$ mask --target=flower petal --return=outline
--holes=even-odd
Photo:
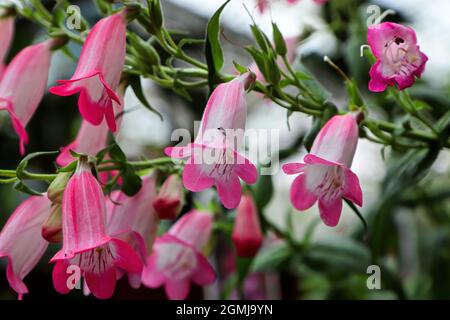
[[[317,201],[317,197],[312,191],[308,190],[306,182],[307,177],[306,174],[301,174],[293,181],[290,192],[290,198],[293,205],[296,209],[302,211],[310,208]]]
[[[196,284],[200,286],[204,286],[210,284],[214,282],[216,278],[216,273],[208,261],[202,254],[198,253],[197,254],[197,267],[192,276],[192,281]]]
[[[85,280],[89,289],[93,295],[97,298],[102,299],[106,299],[111,298],[114,292],[116,284],[116,272],[114,268],[110,268],[101,273],[85,272]]]
[[[361,207],[363,203],[363,196],[359,181],[357,175],[350,170],[346,170],[345,173],[345,182],[343,194],[343,197],[351,201]]]
[[[342,199],[338,197],[337,198],[329,200],[330,201],[324,201],[323,199],[319,199],[319,205],[320,215],[323,222],[328,226],[333,227],[337,225],[339,221],[342,209]]]
[[[188,279],[178,280],[174,280],[168,279],[166,283],[165,288],[166,293],[170,300],[182,300],[186,299],[189,293],[190,289],[190,283]]]
[[[216,185],[219,198],[223,205],[228,209],[232,209],[237,207],[240,201],[242,192],[242,188],[239,179],[237,175],[232,174],[228,179],[218,180],[216,181]]]
[[[296,174],[302,172],[304,167],[305,167],[305,164],[301,163],[287,163],[289,164],[285,164],[282,166],[282,170],[283,170],[285,174],[291,175]]]

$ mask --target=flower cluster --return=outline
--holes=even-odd
[[[8,258],[7,279],[20,298],[29,291],[23,281],[41,259],[49,243],[61,244],[61,248],[49,261],[54,264],[52,278],[56,292],[67,294],[83,280],[84,292],[101,299],[110,298],[114,293],[117,280],[126,276],[131,287],[138,288],[142,285],[152,289],[163,286],[169,299],[186,299],[192,285],[205,286],[216,281],[216,273],[208,260],[205,248],[211,241],[218,205],[207,210],[187,208],[185,196],[188,191],[199,192],[215,187],[219,201],[226,209],[235,210],[234,223],[229,235],[237,256],[241,258],[255,258],[264,241],[266,221],[253,195],[252,185],[259,180],[257,167],[243,155],[247,113],[247,92],[257,85],[273,90],[281,100],[284,93],[276,90],[262,75],[254,64],[229,81],[221,81],[212,92],[204,109],[198,134],[194,141],[185,146],[167,146],[163,152],[177,164],[171,170],[161,170],[157,167],[135,173],[140,186],[133,195],[110,187],[108,174],[116,174],[115,170],[125,170],[127,162],[109,161],[112,165],[107,173],[96,170],[99,163],[91,159],[107,148],[108,132],[119,133],[124,106],[124,96],[128,83],[122,78],[127,52],[127,27],[129,13],[126,7],[97,22],[84,42],[75,72],[70,80],[58,80],[58,85],[50,88],[50,93],[61,96],[78,95],[78,108],[83,120],[76,139],[62,149],[55,162],[61,167],[46,193],[29,197],[12,213],[0,234],[0,257]],[[326,226],[335,227],[340,221],[343,200],[363,206],[363,194],[358,177],[351,169],[357,148],[363,111],[351,109],[353,112],[335,111],[318,132],[302,163],[286,163],[281,167],[286,175],[296,175],[290,190],[290,200],[294,208],[301,211],[309,210],[317,201],[321,219]],[[8,111],[13,127],[20,139],[20,151],[23,155],[29,138],[25,129],[46,91],[52,52],[68,40],[56,37],[24,48],[4,67],[4,61],[14,33],[14,18],[0,18],[0,110]],[[393,23],[384,23],[368,28],[368,41],[377,62],[370,69],[369,91],[382,92],[389,86],[395,86],[400,90],[410,87],[423,74],[428,57],[418,47],[415,33],[411,28]],[[282,40],[288,46],[282,60],[286,65],[286,73],[295,73],[286,64],[294,59],[296,39]],[[167,231],[160,228],[161,219],[175,221]],[[261,12],[265,12],[268,0],[257,2]],[[322,5],[327,0],[314,0]],[[301,107],[300,99],[293,102]],[[121,182],[116,175],[113,182]]]

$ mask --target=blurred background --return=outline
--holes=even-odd
[[[274,189],[263,214],[282,230],[290,230],[298,241],[308,240],[310,244],[306,253],[290,249],[272,234],[257,258],[259,266],[246,282],[247,298],[271,299],[450,299],[450,156],[448,151],[442,151],[432,164],[423,156],[389,148],[361,139],[352,168],[359,175],[364,196],[364,207],[360,210],[370,225],[366,234],[356,215],[345,206],[340,223],[336,228],[328,228],[319,221],[316,206],[305,212],[296,212],[289,203],[289,188],[293,179],[280,171],[264,180],[263,189]],[[227,72],[233,73],[233,60],[248,66],[252,62],[243,47],[252,43],[249,25],[253,18],[270,36],[272,20],[276,21],[284,36],[302,39],[295,50],[294,66],[309,68],[328,93],[331,101],[341,108],[345,107],[346,99],[344,84],[338,74],[323,61],[323,56],[328,55],[348,74],[355,78],[369,101],[372,116],[397,121],[402,120],[392,109],[392,102],[367,92],[369,63],[360,56],[360,46],[366,44],[367,20],[372,12],[368,7],[376,4],[382,12],[388,9],[395,10],[384,20],[404,23],[414,27],[422,50],[429,58],[423,80],[410,91],[413,96],[441,110],[450,110],[450,60],[450,20],[446,17],[450,10],[450,2],[446,0],[425,1],[417,0],[331,0],[325,5],[317,5],[311,0],[302,0],[292,6],[281,0],[273,0],[267,12],[260,14],[254,0],[232,0],[222,14],[223,35],[222,40]],[[126,110],[118,142],[131,160],[143,155],[149,158],[163,156],[162,149],[170,143],[171,132],[177,128],[194,129],[194,120],[200,120],[208,95],[207,90],[193,90],[191,103],[145,79],[143,83],[146,95],[152,106],[162,113],[164,121],[144,108],[129,89],[125,98]],[[64,98],[47,94],[27,128],[31,139],[27,152],[57,150],[73,140],[81,122],[75,96]],[[247,128],[271,128],[279,130],[280,138],[279,149],[292,151],[283,155],[281,162],[298,162],[306,152],[300,143],[311,129],[311,118],[295,113],[286,122],[286,111],[256,94],[247,97],[249,103]],[[162,0],[167,28],[180,30],[194,38],[203,38],[206,23],[224,0]],[[81,291],[64,296],[57,294],[53,288],[48,260],[58,248],[51,245],[40,264],[25,279],[30,292],[24,299],[85,299]],[[206,288],[194,287],[189,298],[218,299],[226,286],[227,275],[234,269],[232,255],[226,240],[220,242],[220,235],[210,258],[219,272],[220,281]],[[0,113],[0,169],[14,169],[20,160],[18,141],[6,113]],[[16,33],[9,60],[25,46],[46,37],[45,31],[25,19],[17,19]],[[118,283],[114,299],[166,299],[163,289],[131,289],[123,278]],[[0,185],[0,219],[3,224],[14,209],[26,196],[14,190],[8,185]],[[54,85],[57,79],[70,78],[76,64],[58,51],[53,57],[48,86]],[[70,1],[80,7],[82,15],[93,25],[100,17],[93,0]],[[381,267],[381,290],[367,289],[367,267],[373,264]],[[50,173],[55,167],[52,157],[42,157],[32,162],[33,170]],[[4,272],[0,275],[0,299],[15,299],[16,295],[8,286]],[[189,53],[200,58],[204,55],[202,46],[191,46]],[[206,202],[214,195],[213,191],[196,195],[198,201]],[[425,176],[419,176],[424,163],[429,167]],[[79,54],[80,47],[73,43],[71,50]],[[33,185],[36,189],[44,191],[46,185]],[[0,268],[5,270],[6,260],[1,259]],[[55,2],[41,1],[50,8]]]

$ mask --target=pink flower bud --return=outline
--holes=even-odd
[[[44,239],[51,243],[60,243],[62,240],[62,232],[61,209],[61,204],[52,204],[51,210],[50,214],[47,219],[42,226],[42,230],[41,234]]]
[[[160,219],[165,219],[174,220],[180,213],[182,209],[183,205],[183,189],[181,180],[178,175],[173,175],[169,176],[164,182],[156,198],[153,203],[153,206]]]
[[[262,233],[257,209],[251,195],[244,195],[241,200],[241,201],[236,210],[236,216],[232,236],[232,240],[236,249],[238,257],[254,257],[262,244],[264,238]]]

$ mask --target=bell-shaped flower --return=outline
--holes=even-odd
[[[43,255],[49,243],[41,236],[41,227],[48,217],[51,209],[51,203],[46,196],[31,196],[26,200],[15,210],[6,223],[0,234],[0,257],[8,257],[7,278],[10,285],[18,294],[20,300],[24,294],[28,293],[28,289],[23,280],[37,264]]]
[[[157,238],[154,245],[152,254],[148,257],[147,262],[142,273],[142,281],[144,285],[151,288],[155,288],[165,285],[165,290],[168,297],[173,300],[185,299],[188,295],[190,290],[191,281],[196,284],[202,286],[215,282],[216,274],[206,258],[200,251],[206,244],[210,236],[212,229],[212,215],[208,213],[193,210],[184,215],[173,225],[169,231],[161,237]]]
[[[264,239],[261,229],[259,218],[256,206],[251,195],[244,195],[241,200],[241,201],[236,210],[236,216],[232,236],[232,240],[238,256],[243,257],[254,257],[259,249]]]
[[[320,131],[314,142],[310,152],[304,158],[304,163],[291,163],[283,165],[283,170],[287,175],[299,174],[292,184],[290,194],[291,202],[297,210],[305,210],[314,205],[317,200],[319,204],[320,215],[324,223],[329,226],[337,226],[342,210],[342,198],[349,200],[362,207],[362,193],[358,178],[350,169],[357,145],[358,139],[358,126],[354,115],[348,114],[346,115],[337,115],[330,119]]]
[[[107,203],[107,231],[109,235],[127,242],[139,253],[143,262],[151,252],[156,235],[159,223],[159,219],[152,205],[156,197],[156,174],[152,173],[142,178],[142,186],[139,192],[131,198],[119,190],[111,195],[111,199]],[[141,281],[141,272],[137,273],[128,273],[129,284],[134,288],[139,288]]]
[[[0,31],[1,29],[0,36],[0,80],[1,80],[4,69],[4,61],[9,48],[13,38],[14,32],[14,18],[13,16],[9,16],[4,18],[0,18]]]
[[[235,208],[239,203],[242,191],[240,179],[249,184],[255,183],[257,179],[257,171],[255,166],[237,151],[241,146],[245,128],[247,109],[246,111],[245,90],[254,80],[254,74],[246,73],[227,83],[220,84],[212,93],[205,108],[197,137],[194,142],[184,147],[170,147],[165,149],[165,153],[172,158],[182,158],[189,157],[186,162],[183,173],[183,183],[185,188],[194,192],[202,191],[215,185],[220,199],[224,206],[229,209]]]
[[[74,74],[70,80],[58,80],[59,85],[50,89],[51,93],[62,96],[68,96],[79,93],[78,105],[80,113],[84,119],[93,125],[97,126],[101,124],[104,118],[111,131],[116,131],[116,122],[114,116],[113,101],[121,105],[120,99],[116,91],[119,85],[121,74],[124,66],[126,47],[126,9],[108,17],[104,18],[97,22],[90,32],[83,46],[77,67]]]
[[[105,225],[106,215],[106,208],[104,196],[100,185],[91,172],[90,166],[84,158],[80,158],[77,170],[69,181],[63,194],[62,213],[63,247],[50,261],[56,263],[53,270],[53,281],[55,289],[60,293],[68,293],[74,286],[72,275],[75,266],[79,271],[79,275],[84,276],[87,285],[96,298],[105,299],[111,297],[114,291],[116,282],[116,268],[139,274],[142,268],[142,261],[129,244],[121,240],[111,237],[107,234]]]
[[[75,151],[76,153],[94,156],[107,146],[108,134],[109,130],[105,119],[101,124],[96,127],[87,121],[83,120],[75,140],[68,145],[62,148],[60,153],[56,160],[57,164],[62,167],[67,165],[71,162],[75,160],[70,151]],[[117,126],[117,130],[115,134],[117,135],[119,131],[124,108],[123,99],[126,87],[124,85],[120,85],[118,89],[118,95],[121,102],[120,104],[114,101],[113,102]]]
[[[181,212],[184,202],[184,194],[183,189],[182,182],[179,176],[175,174],[168,177],[163,183],[159,192],[153,203],[153,206],[156,212],[160,219],[167,219],[172,220],[176,219]]]
[[[417,40],[415,32],[412,28],[398,24],[389,22],[386,22],[369,27],[368,32],[368,43],[374,55],[377,59],[376,63],[370,68],[370,75],[369,90],[373,92],[381,92],[385,90],[387,86],[392,86],[396,85],[400,90],[410,87],[414,84],[415,78],[420,78],[425,69],[425,64],[429,58],[422,52],[417,44]]]
[[[20,139],[20,150],[21,154],[25,154],[25,146],[28,142],[28,135],[25,128],[36,110],[44,95],[47,84],[49,67],[51,58],[51,49],[56,40],[47,40],[47,41],[27,47],[17,54],[5,70],[0,85],[0,110],[7,110],[10,114],[13,126]]]

